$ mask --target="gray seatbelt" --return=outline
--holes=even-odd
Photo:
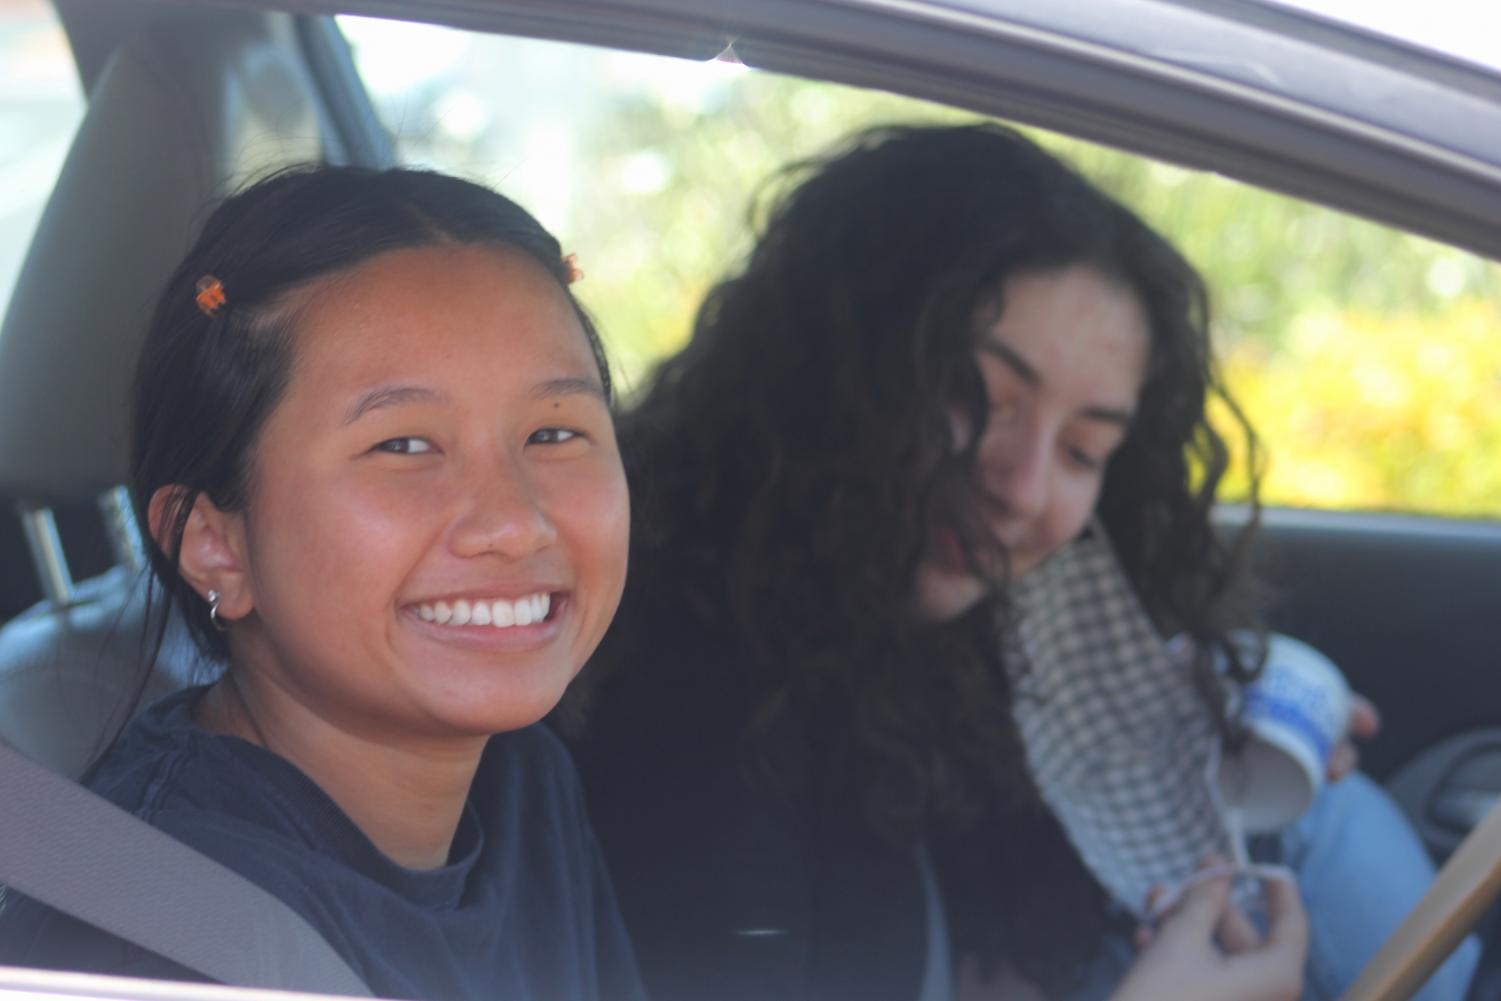
[[[0,741],[0,884],[224,984],[369,997],[372,991],[306,920],[279,899],[229,869],[67,779],[34,763]]]

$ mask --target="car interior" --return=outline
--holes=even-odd
[[[339,24],[317,2],[193,4],[158,0],[55,0],[52,6],[69,42],[88,103],[26,253],[0,329],[0,575],[0,740],[53,772],[76,778],[101,748],[101,740],[146,701],[202,677],[209,670],[173,623],[155,673],[143,692],[130,685],[155,614],[147,600],[139,534],[124,496],[126,409],[133,363],[157,289],[213,199],[278,166],[313,160],[388,166],[400,156],[371,101]],[[1258,556],[1270,586],[1271,625],[1325,651],[1384,713],[1382,733],[1362,749],[1362,767],[1391,789],[1438,861],[1448,857],[1501,799],[1501,674],[1496,664],[1501,586],[1501,520],[1275,507],[1266,511]],[[818,47],[841,23],[829,4],[806,5],[807,34],[729,37],[705,15],[672,24],[670,3],[596,6],[574,18],[536,3],[465,5],[372,2],[352,5],[370,14],[445,19],[457,26],[637,49],[702,61],[726,55],[774,70],[868,86],[880,78],[880,52],[920,44],[931,24],[902,37],[872,30],[860,59]],[[1033,92],[994,98],[995,83],[967,73],[964,61],[996,58],[974,26],[942,86],[909,66],[879,80],[880,86],[1107,142],[1106,113],[1073,113],[1042,65]],[[1501,230],[1485,217],[1501,204],[1501,152],[1488,178],[1454,168],[1452,189],[1378,202],[1371,181],[1329,200],[1493,255],[1501,251]],[[1274,164],[1275,137],[1266,128],[1235,158],[1244,179],[1328,199],[1338,176]],[[1190,164],[1224,170],[1234,158],[1213,134],[1172,134],[1161,124],[1137,128],[1126,145]],[[1501,969],[1491,948],[1472,992],[1475,999],[1501,995]],[[1443,208],[1463,201],[1473,184],[1486,192],[1475,214]],[[1501,94],[1469,89],[1501,122]],[[1231,505],[1221,515],[1230,527],[1246,515]],[[1018,48],[1012,74],[1034,55]],[[1307,156],[1339,159],[1333,145]]]

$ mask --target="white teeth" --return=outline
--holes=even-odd
[[[547,591],[509,601],[501,599],[473,602],[463,599],[418,604],[414,610],[422,620],[443,625],[463,626],[467,625],[506,628],[514,626],[525,626],[545,621],[551,609],[551,596]]]

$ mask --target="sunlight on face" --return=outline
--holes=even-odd
[[[1151,335],[1137,295],[1089,266],[1077,265],[1062,270],[1020,274],[1008,280],[1002,289],[1003,311],[981,334],[977,358],[988,396],[989,420],[979,441],[980,475],[991,502],[989,525],[1009,556],[1012,575],[1023,576],[1083,531],[1095,507],[1108,460],[1125,437],[1146,372]],[[932,619],[948,619],[961,614],[979,600],[984,590],[955,547],[940,540],[918,575],[918,606]]]
[[[296,324],[292,381],[259,441],[245,534],[254,610],[234,635],[236,666],[268,679],[338,727],[372,737],[482,735],[531,724],[550,709],[598,642],[618,605],[625,575],[628,523],[626,486],[596,362],[573,310],[553,279],[518,251],[451,245],[390,252],[316,288]]]

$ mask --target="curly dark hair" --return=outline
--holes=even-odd
[[[1104,894],[1084,869],[1029,778],[999,651],[1005,581],[989,579],[985,599],[957,622],[924,622],[914,604],[914,579],[937,525],[964,541],[978,575],[997,544],[984,527],[974,436],[956,436],[955,412],[982,428],[988,408],[976,357],[981,315],[1011,275],[1087,263],[1138,292],[1150,320],[1153,344],[1137,417],[1107,472],[1099,510],[1126,566],[1160,628],[1221,644],[1227,626],[1245,624],[1236,586],[1243,578],[1243,543],[1226,546],[1209,523],[1211,502],[1228,461],[1226,445],[1205,418],[1206,397],[1224,394],[1209,354],[1207,292],[1193,267],[1137,217],[1013,129],[982,123],[964,127],[887,127],[865,132],[833,157],[792,167],[744,268],[709,292],[687,348],[661,365],[621,423],[636,518],[627,598],[601,656],[607,671],[651,662],[666,628],[705,636],[733,666],[747,761],[774,784],[817,783],[820,823],[859,826],[898,846],[924,841],[935,850],[957,946],[988,964],[1003,957],[1040,985],[1059,987],[1091,956],[1107,920]],[[790,723],[804,729],[811,759],[789,769],[759,753],[767,734]]]

